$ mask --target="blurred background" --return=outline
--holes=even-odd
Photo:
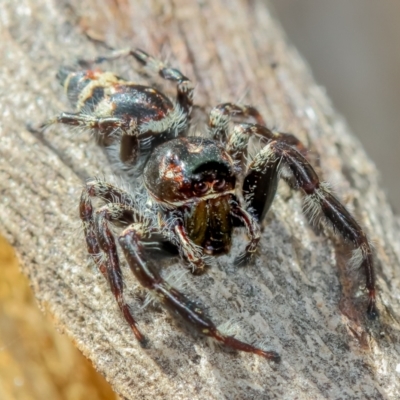
[[[104,378],[95,371],[90,361],[86,359],[67,337],[56,331],[54,325],[50,319],[45,317],[38,308],[30,289],[28,280],[21,272],[13,250],[4,238],[0,237],[0,400],[116,400],[117,398]]]
[[[400,213],[400,22],[400,1],[396,0],[377,1],[373,0],[269,0],[289,39],[303,56],[310,66],[318,84],[324,86],[335,107],[346,119],[352,130],[358,137],[369,155],[376,164],[381,174],[383,186],[396,213]]]
[[[297,47],[309,64],[318,83],[325,87],[337,110],[343,114],[381,172],[382,180],[394,209],[400,213],[400,187],[397,182],[400,169],[400,23],[400,0],[387,0],[380,2],[373,0],[270,0],[291,42]],[[20,273],[13,249],[0,237],[0,399],[34,400],[39,399],[66,400],[79,400],[116,399],[109,386],[94,370],[90,364],[65,336],[59,334],[38,309],[29,288],[28,280]]]

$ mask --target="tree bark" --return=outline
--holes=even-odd
[[[50,0],[4,0],[2,5],[0,45],[2,57],[0,88],[2,120],[0,127],[0,230],[16,248],[40,306],[94,364],[122,398],[131,399],[312,399],[396,399],[400,397],[400,263],[399,226],[379,185],[379,174],[342,119],[334,110],[322,88],[316,85],[305,63],[288,42],[264,1],[226,0],[205,1],[163,0],[89,0],[85,2]],[[374,246],[380,318],[373,322],[365,318],[366,298],[363,288],[363,274],[346,266],[352,249],[324,228],[310,226],[302,213],[302,197],[282,185],[267,219],[255,265],[237,268],[232,265],[233,256],[221,257],[218,267],[201,276],[191,276],[178,261],[166,266],[164,271],[171,281],[180,274],[180,285],[187,296],[207,306],[210,316],[219,324],[227,322],[238,337],[281,353],[282,361],[278,366],[254,355],[233,352],[211,344],[185,327],[157,305],[144,306],[144,293],[125,268],[126,296],[142,331],[149,340],[149,349],[141,349],[122,317],[105,280],[88,259],[76,207],[85,178],[102,175],[110,179],[111,171],[102,152],[87,134],[56,125],[39,136],[26,130],[26,123],[39,123],[69,106],[54,76],[60,64],[107,53],[102,40],[115,48],[139,47],[154,55],[168,55],[169,63],[179,68],[197,84],[195,103],[205,110],[222,101],[238,101],[257,106],[271,127],[296,134],[310,149],[310,156],[324,180],[334,184],[335,191],[364,227]],[[126,60],[107,67],[123,75],[133,76],[134,61]],[[247,238],[238,230],[234,248]]]

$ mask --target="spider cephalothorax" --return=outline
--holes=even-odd
[[[313,217],[319,213],[346,239],[355,244],[355,259],[364,270],[369,298],[367,312],[370,317],[377,316],[375,279],[370,246],[365,234],[351,215],[320,180],[305,156],[305,148],[293,135],[273,132],[264,126],[263,119],[255,108],[228,103],[218,105],[211,110],[207,136],[188,136],[193,90],[191,82],[177,70],[170,68],[139,50],[118,52],[113,56],[80,63],[86,65],[131,54],[151,72],[177,83],[177,99],[173,101],[152,87],[140,85],[124,80],[111,73],[88,69],[61,68],[59,78],[77,112],[61,114],[48,122],[76,125],[91,129],[100,145],[104,146],[111,161],[134,185],[133,191],[126,191],[97,179],[87,182],[81,197],[80,208],[88,251],[107,280],[125,318],[139,341],[145,343],[123,295],[123,283],[116,241],[112,226],[126,226],[118,237],[118,243],[131,270],[141,284],[158,296],[161,302],[201,332],[235,349],[254,353],[275,361],[280,358],[275,352],[262,350],[220,332],[198,304],[192,302],[163,279],[151,258],[147,259],[145,248],[146,241],[158,241],[172,245],[195,273],[203,271],[212,257],[229,252],[234,227],[241,225],[246,227],[249,239],[244,252],[236,262],[247,261],[255,253],[260,237],[260,226],[274,198],[280,177],[304,194],[307,212]],[[255,136],[263,145],[260,151],[251,158],[247,151],[248,143]],[[255,118],[257,124],[235,122],[230,129],[229,122],[232,115]],[[101,199],[104,205],[96,209],[93,205],[93,198]]]
[[[206,254],[214,255],[228,252],[230,248],[232,228],[230,210],[234,195],[235,184],[234,161],[218,142],[198,137],[188,137],[170,141],[158,147],[144,169],[144,181],[147,191],[156,202],[165,206],[167,215],[170,209],[183,215],[183,227],[190,242],[202,248]],[[201,266],[203,262],[201,256],[198,260],[190,259],[191,262]]]

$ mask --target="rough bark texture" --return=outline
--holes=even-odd
[[[395,399],[400,397],[400,356],[399,323],[400,263],[399,226],[379,185],[377,171],[340,117],[334,111],[323,90],[314,83],[307,67],[287,41],[263,1],[226,0],[204,1],[164,0],[65,1],[53,0],[3,0],[1,15],[1,56],[0,102],[2,117],[0,136],[0,229],[17,249],[40,305],[105,376],[123,399],[293,399]],[[106,41],[114,47],[140,47],[152,54],[163,54],[197,83],[196,103],[207,108],[221,101],[236,100],[257,105],[270,125],[295,134],[311,148],[311,155],[324,179],[333,183],[336,191],[364,227],[374,243],[378,281],[380,319],[374,323],[366,319],[362,274],[347,267],[351,248],[323,229],[310,227],[301,212],[302,204],[300,194],[293,194],[283,185],[268,217],[256,264],[245,268],[234,268],[231,257],[221,257],[219,266],[200,278],[184,273],[180,285],[186,294],[208,306],[209,313],[217,323],[229,322],[237,336],[277,351],[282,355],[281,365],[272,364],[257,356],[233,352],[213,345],[186,328],[155,304],[143,308],[143,293],[126,269],[126,294],[143,331],[150,341],[150,349],[144,350],[139,346],[121,315],[104,279],[87,258],[77,215],[77,204],[83,180],[94,175],[110,176],[111,172],[103,154],[85,133],[80,133],[58,126],[50,129],[40,138],[29,133],[25,127],[26,122],[37,123],[67,107],[66,99],[54,78],[58,65],[76,58],[103,54],[106,50],[86,36]],[[110,67],[129,75],[134,62],[126,61]],[[165,274],[178,275],[185,269],[178,262],[165,268]],[[246,239],[239,231],[236,244]]]

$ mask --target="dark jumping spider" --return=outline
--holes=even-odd
[[[136,184],[133,194],[98,179],[90,180],[84,188],[80,202],[80,214],[83,224],[88,251],[107,280],[123,314],[139,342],[145,343],[123,295],[123,282],[115,237],[111,226],[126,226],[117,239],[130,268],[142,286],[154,292],[162,302],[203,334],[235,349],[254,353],[276,361],[280,359],[277,353],[265,351],[221,333],[199,305],[192,302],[163,279],[152,261],[145,258],[145,244],[151,238],[170,243],[190,265],[193,272],[201,272],[209,261],[209,257],[224,254],[230,250],[233,227],[241,225],[246,227],[249,239],[245,252],[237,261],[244,262],[255,252],[260,238],[260,225],[272,203],[280,177],[294,189],[300,189],[305,196],[306,208],[311,214],[321,213],[344,238],[350,240],[355,246],[355,258],[364,270],[369,299],[367,311],[369,316],[377,317],[375,279],[371,249],[365,234],[351,215],[320,180],[304,155],[305,149],[292,134],[275,133],[266,128],[263,120],[256,108],[228,103],[218,105],[212,109],[209,117],[208,138],[188,135],[193,98],[193,85],[180,71],[168,67],[140,50],[118,52],[109,57],[101,57],[91,61],[81,62],[81,66],[131,55],[150,72],[177,84],[177,98],[173,101],[156,89],[124,80],[109,72],[92,69],[61,68],[58,77],[77,113],[62,113],[43,126],[60,123],[88,128],[94,132],[97,140],[106,150],[111,161]],[[265,146],[248,162],[248,142],[253,137],[259,138]],[[229,123],[232,115],[243,117],[253,117],[258,124],[234,123],[231,130]],[[95,210],[92,201],[99,198],[105,205]]]

